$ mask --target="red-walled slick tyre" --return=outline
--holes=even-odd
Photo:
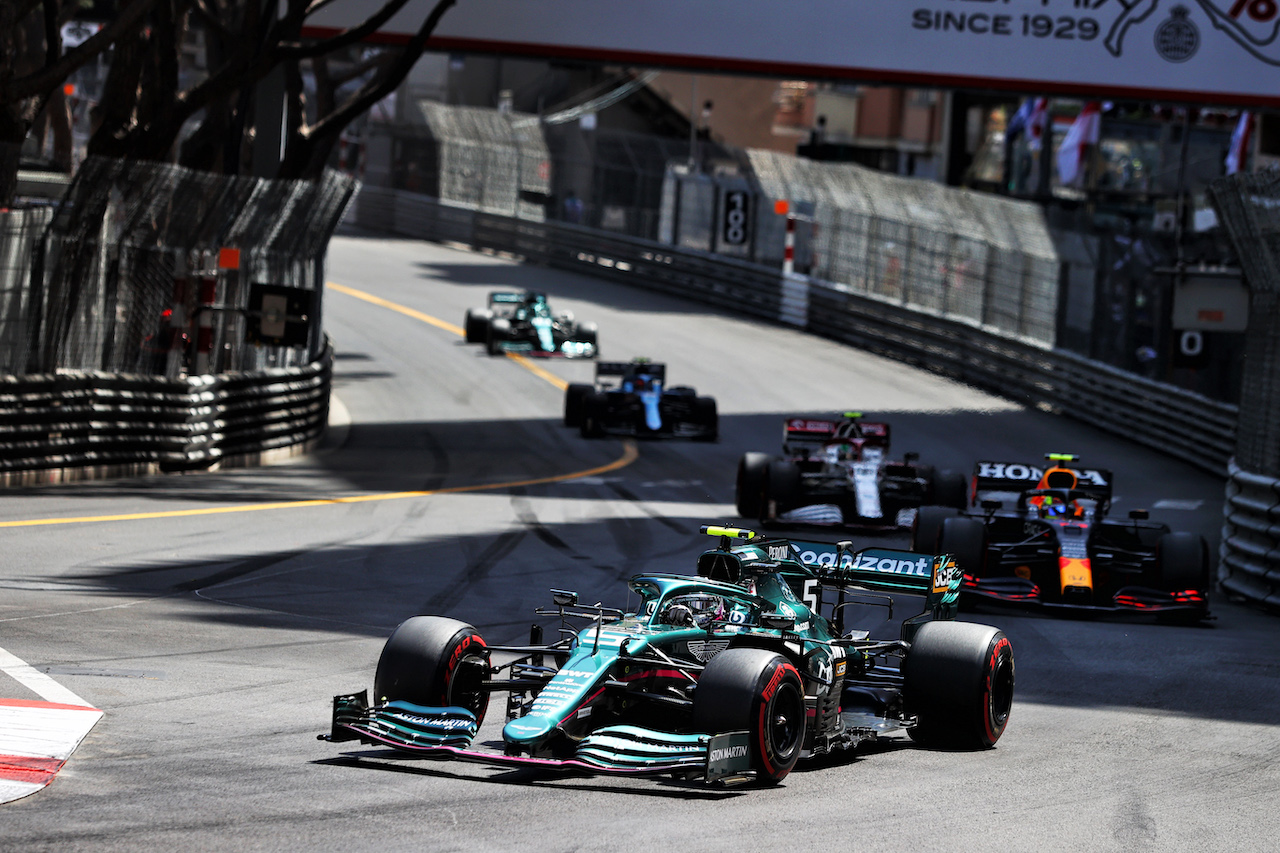
[[[796,668],[782,655],[763,649],[739,648],[724,651],[710,661],[700,677],[694,699],[694,730],[711,734],[734,731],[748,731],[751,747],[751,763],[759,781],[769,784],[777,783],[791,771],[800,755],[805,734],[806,714],[802,681]]]
[[[481,683],[488,675],[487,646],[474,627],[460,621],[438,616],[414,616],[399,625],[386,643],[379,659],[374,682],[374,700],[379,703],[399,700],[430,707],[461,707],[473,712],[478,723],[483,720],[489,701],[489,693],[481,688]]]

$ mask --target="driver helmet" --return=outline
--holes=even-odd
[[[1046,517],[1078,517],[1081,513],[1081,506],[1074,500],[1068,501],[1046,495],[1042,500],[1040,507],[1042,515]]]
[[[726,617],[724,601],[720,596],[706,594],[683,595],[672,599],[665,608],[660,619],[661,623],[679,626],[694,626],[705,627],[713,621],[723,621]]]

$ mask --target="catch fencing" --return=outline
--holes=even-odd
[[[508,253],[538,263],[576,271],[719,306],[731,305],[742,314],[785,324],[920,366],[1028,405],[1078,418],[1162,451],[1212,473],[1222,474],[1232,453],[1237,409],[1231,405],[1013,336],[972,321],[940,316],[842,284],[806,276],[783,277],[778,270],[751,262],[559,222],[534,222],[450,205],[406,191],[364,185],[354,201],[351,221],[361,226],[400,235]]]
[[[1280,608],[1280,172],[1270,171],[1233,175],[1212,183],[1209,193],[1219,217],[1234,242],[1250,286],[1249,328],[1246,337],[1242,399],[1237,447],[1229,470],[1220,574],[1222,587],[1250,599]]]
[[[327,243],[356,187],[351,177],[330,172],[319,181],[275,181],[201,173],[171,165],[91,158],[82,164],[64,198],[53,208],[24,211],[29,225],[0,237],[0,259],[27,251],[27,276],[18,263],[0,277],[0,476],[9,483],[78,478],[106,471],[121,473],[203,467],[309,445],[322,433],[327,417],[331,353],[320,322]],[[47,223],[36,240],[30,221]]]
[[[354,201],[352,217],[355,224],[393,234],[507,253],[537,263],[575,271],[718,306],[730,305],[746,315],[792,326],[936,372],[1034,408],[1071,417],[1149,447],[1215,475],[1228,475],[1226,522],[1218,574],[1221,586],[1233,595],[1271,606],[1280,606],[1280,479],[1248,475],[1234,464],[1239,407],[1057,349],[1048,348],[975,321],[942,317],[844,284],[806,276],[787,276],[759,264],[558,222],[534,222],[450,205],[407,191],[364,186]]]
[[[1214,233],[1139,232],[1129,223],[1097,228],[1085,214],[889,174],[853,163],[819,162],[771,151],[724,147],[702,137],[679,139],[581,123],[581,111],[541,116],[419,101],[417,124],[369,124],[366,185],[437,199],[448,206],[532,222],[556,222],[782,270],[789,232],[794,272],[917,311],[977,326],[1042,348],[1063,350],[1220,401],[1238,402],[1242,334],[1227,332],[1206,333],[1199,359],[1191,366],[1182,359],[1170,311],[1174,280],[1163,272],[1184,257],[1220,258],[1226,250]]]

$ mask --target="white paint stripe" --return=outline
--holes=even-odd
[[[46,701],[64,704],[91,707],[91,705],[47,675],[36,670],[6,650],[0,647],[0,671],[4,672],[36,693]]]

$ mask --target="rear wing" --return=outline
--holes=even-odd
[[[878,548],[868,548],[853,552],[844,552],[837,563],[838,546],[831,543],[790,540],[789,545],[796,560],[811,570],[825,586],[856,586],[875,591],[925,595],[930,608],[941,601],[949,592],[958,595],[963,576],[951,554],[932,555],[924,553]]]
[[[1044,475],[1047,465],[1016,462],[980,461],[975,465],[974,490],[978,496],[989,492],[1019,493],[1036,488]],[[1069,468],[1076,476],[1078,481],[1076,489],[1102,501],[1109,501],[1112,495],[1112,474],[1111,470],[1073,467]]]
[[[523,303],[527,295],[525,292],[489,292],[488,300],[490,305],[504,305],[519,304]]]
[[[950,554],[937,555],[880,548],[868,548],[857,551],[842,550],[836,543],[766,538],[751,530],[705,525],[701,530],[709,535],[722,537],[719,550],[705,552],[698,560],[698,575],[739,584],[755,575],[775,572],[783,576],[791,588],[802,590],[815,579],[823,586],[842,588],[852,586],[873,591],[925,596],[927,610],[932,610],[937,618],[953,618],[964,574]],[[745,540],[743,544],[731,547],[730,539]]]
[[[798,417],[785,419],[783,443],[785,447],[810,447],[824,444],[844,436],[861,438],[868,444],[888,446],[890,439],[890,427],[888,423],[853,420],[852,414],[843,420],[815,419]]]
[[[615,376],[620,377],[632,376],[638,373],[648,374],[656,379],[665,383],[665,375],[666,367],[665,363],[647,362],[607,362],[601,361],[596,364],[596,378]]]

